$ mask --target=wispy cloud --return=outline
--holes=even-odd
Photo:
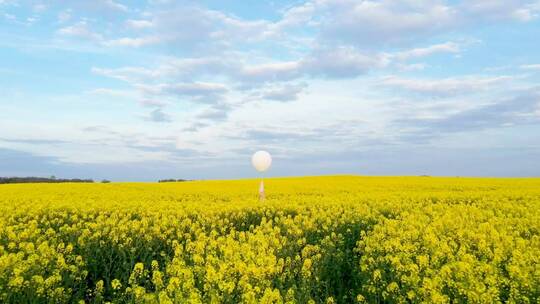
[[[511,81],[514,77],[510,76],[497,76],[493,77],[479,76],[475,76],[457,77],[437,79],[419,79],[405,78],[394,76],[389,76],[384,78],[380,81],[379,85],[385,87],[398,89],[415,93],[444,97],[445,96],[452,96],[475,93],[488,90],[497,86],[503,83]]]
[[[424,57],[438,53],[459,53],[460,49],[459,44],[452,42],[447,42],[445,43],[432,45],[427,47],[417,48],[412,49],[399,52],[393,55],[396,59],[401,60],[420,58]]]
[[[69,36],[77,38],[86,39],[98,42],[103,40],[103,36],[100,34],[93,31],[90,27],[87,21],[81,21],[77,23],[69,26],[58,29],[58,33],[65,36]]]
[[[125,22],[126,26],[133,29],[141,29],[152,28],[154,25],[152,21],[146,20],[141,19],[137,20],[130,19]]]
[[[521,69],[530,70],[540,70],[540,64],[528,64],[526,65],[521,65],[520,67]]]
[[[537,87],[516,92],[514,97],[501,97],[487,104],[475,106],[445,115],[438,114],[438,117],[425,118],[419,117],[415,117],[403,118],[396,120],[397,125],[403,129],[408,130],[401,135],[403,139],[408,140],[416,141],[420,139],[423,141],[442,136],[448,133],[463,132],[471,132],[488,129],[509,127],[523,125],[540,124],[540,117],[534,113],[540,106],[540,91]]]

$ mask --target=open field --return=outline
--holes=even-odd
[[[540,303],[540,179],[489,179],[410,177],[339,177],[325,177],[266,179],[267,201],[257,201],[258,180],[217,181],[153,184],[136,183],[108,184],[32,184],[0,186],[0,302],[7,303],[166,303],[428,303]]]

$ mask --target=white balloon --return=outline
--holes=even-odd
[[[271,165],[272,161],[271,155],[267,152],[265,151],[259,151],[255,153],[254,153],[252,157],[252,164],[255,168],[257,171],[262,172],[266,171]]]

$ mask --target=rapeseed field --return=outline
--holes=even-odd
[[[320,177],[266,179],[266,201],[260,202],[257,197],[258,180],[218,181],[198,181],[179,183],[42,184],[0,185],[0,303],[451,303],[540,303],[540,179],[488,179],[466,178],[330,176]]]

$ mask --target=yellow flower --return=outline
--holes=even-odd
[[[115,279],[111,281],[111,286],[113,290],[120,290],[122,287],[122,285],[120,281],[121,280]]]
[[[496,179],[332,176],[328,177],[269,179],[267,185],[270,195],[262,205],[245,190],[253,188],[254,180],[226,181],[197,181],[186,183],[147,183],[35,185],[10,185],[0,190],[0,303],[77,303],[88,299],[96,302],[173,303],[216,303],[231,302],[254,303],[331,303],[335,302],[444,303],[459,302],[482,303],[525,303],[537,301],[540,279],[537,274],[540,222],[540,179]]]

